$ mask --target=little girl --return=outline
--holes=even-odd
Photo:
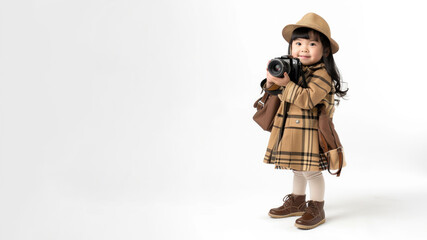
[[[286,72],[283,78],[274,77],[267,70],[267,81],[264,86],[265,90],[271,93],[280,92],[279,96],[281,103],[275,118],[264,160],[265,163],[274,164],[276,169],[292,169],[294,174],[293,183],[293,192],[284,197],[282,206],[270,210],[268,215],[274,218],[282,218],[292,216],[302,216],[295,221],[295,226],[302,229],[312,229],[325,222],[324,201],[325,184],[321,170],[327,169],[327,164],[320,156],[318,136],[318,117],[321,113],[333,118],[335,100],[333,96],[344,97],[347,91],[340,90],[340,76],[334,61],[333,54],[337,52],[339,48],[338,44],[332,39],[328,23],[321,17],[314,13],[308,13],[296,24],[287,25],[283,28],[282,35],[289,44],[289,54],[294,58],[298,58],[303,66],[303,73],[307,84],[305,88],[291,81]],[[306,202],[306,187],[308,181],[310,189],[310,201]],[[298,81],[302,82],[302,75]]]

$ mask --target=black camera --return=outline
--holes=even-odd
[[[298,80],[301,75],[302,67],[302,65],[298,58],[293,58],[289,55],[286,55],[272,59],[268,65],[268,70],[272,76],[280,78],[283,78],[285,71],[289,76],[291,81],[292,81],[297,84],[298,84]]]

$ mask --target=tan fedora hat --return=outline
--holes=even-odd
[[[313,29],[318,31],[324,34],[329,40],[331,44],[331,49],[333,54],[337,52],[339,50],[339,46],[337,42],[331,38],[331,34],[330,29],[328,24],[323,18],[318,15],[314,13],[308,13],[299,21],[295,24],[290,24],[285,26],[282,31],[282,34],[284,38],[287,42],[290,42],[292,35],[293,31],[298,28],[303,27],[305,27]]]

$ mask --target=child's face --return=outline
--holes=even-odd
[[[316,63],[320,61],[322,57],[323,53],[323,47],[320,41],[308,39],[298,38],[292,42],[291,49],[291,55],[295,58],[299,58],[299,59],[303,65],[311,65]]]

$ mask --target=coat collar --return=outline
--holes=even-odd
[[[318,70],[325,67],[325,64],[320,62],[321,63],[312,64],[314,65],[304,66],[302,67],[303,71],[306,75],[309,75],[317,70]]]

